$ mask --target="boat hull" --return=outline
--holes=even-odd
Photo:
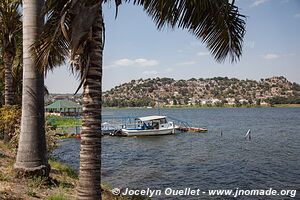
[[[127,136],[151,136],[168,135],[176,133],[174,128],[170,128],[168,129],[159,129],[143,130],[134,130],[122,129],[122,135]]]

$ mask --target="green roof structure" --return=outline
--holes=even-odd
[[[49,105],[45,107],[46,112],[49,113],[59,113],[61,115],[77,115],[81,112],[82,108],[81,105],[78,104],[74,102],[70,101],[62,100],[58,100]]]

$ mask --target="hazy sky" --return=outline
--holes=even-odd
[[[157,30],[155,25],[151,19],[143,10],[142,7],[134,6],[130,4],[122,4],[119,9],[118,19],[114,20],[115,10],[114,4],[108,5],[104,5],[104,17],[106,29],[106,39],[104,53],[103,90],[105,91],[113,87],[133,79],[159,77],[168,77],[176,79],[205,78],[220,76],[234,77],[242,79],[258,79],[274,76],[286,76],[290,81],[300,83],[300,0],[240,0],[236,1],[241,13],[247,16],[246,27],[246,33],[244,41],[243,55],[239,63],[232,64],[227,61],[222,64],[217,63],[209,53],[204,44],[186,31],[179,29],[165,29],[161,31]],[[51,93],[74,93],[79,83],[77,79],[68,70],[68,66],[62,66],[53,72],[49,72],[46,81],[46,85]]]

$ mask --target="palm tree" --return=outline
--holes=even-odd
[[[5,0],[0,2],[0,45],[1,57],[3,61],[4,69],[4,105],[8,106],[12,105],[17,102],[14,100],[13,81],[12,68],[14,60],[16,55],[17,49],[20,45],[18,45],[20,40],[22,23],[21,20],[21,15],[18,10],[20,3],[19,1]],[[9,134],[7,129],[5,127],[4,136],[4,141],[7,142],[10,140]]]
[[[78,71],[83,87],[83,126],[81,135],[80,164],[80,171],[78,191],[78,199],[101,199],[99,186],[101,181],[101,113],[102,93],[101,89],[102,83],[102,61],[104,24],[102,14],[102,4],[110,1],[108,0],[46,0],[44,11],[47,20],[39,41],[35,44],[36,52],[40,52],[37,57],[37,62],[42,70],[47,70],[52,69],[60,64],[65,63],[67,57],[71,59],[71,70]],[[242,45],[245,27],[244,15],[239,14],[238,8],[234,4],[224,0],[217,1],[211,0],[194,1],[188,0],[134,0],[133,3],[144,7],[144,9],[152,18],[156,22],[158,29],[168,26],[186,29],[204,42],[215,58],[219,62],[223,62],[228,55],[231,62],[238,61],[242,53]],[[123,0],[115,0],[117,14],[118,8]]]
[[[17,48],[17,37],[19,37],[21,33],[22,28],[21,15],[18,10],[20,2],[11,0],[2,0],[0,3],[0,49],[5,71],[5,87],[4,92],[5,105],[11,105],[14,103],[13,99],[13,87],[12,68],[13,62],[16,54]]]
[[[23,175],[36,176],[34,175],[43,176],[48,176],[50,167],[49,168],[46,152],[46,147],[44,123],[44,75],[37,70],[34,57],[31,55],[30,48],[37,38],[40,31],[41,26],[43,22],[43,18],[41,14],[41,10],[43,5],[43,0],[23,0],[23,78],[22,101],[21,134],[20,132],[19,144],[16,161],[14,167],[17,172]]]
[[[1,59],[0,59],[0,107],[2,107],[4,103],[4,96],[3,98],[4,94],[3,95],[4,87],[4,75],[1,75],[5,73],[3,72],[4,70],[3,60]]]

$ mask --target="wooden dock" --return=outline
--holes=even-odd
[[[198,133],[202,132],[206,132],[209,130],[205,128],[192,127],[188,127],[180,126],[176,129],[182,132],[194,132]]]

